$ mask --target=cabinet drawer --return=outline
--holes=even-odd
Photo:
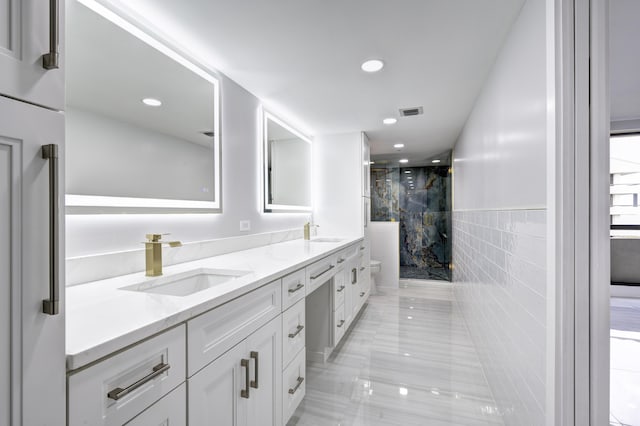
[[[335,311],[340,305],[344,304],[346,288],[345,281],[345,270],[341,270],[334,275],[333,290],[333,310]]]
[[[186,411],[187,407],[186,394],[186,383],[182,383],[179,387],[175,389],[155,403],[150,407],[132,420],[125,425],[127,426],[186,426],[187,422]]]
[[[365,250],[363,248],[361,251],[360,247],[365,245],[362,243],[357,243],[351,245],[344,250],[346,259],[351,259],[358,255]]]
[[[348,249],[342,249],[336,256],[336,265],[339,267],[344,264],[344,263],[349,257],[349,253]]]
[[[281,313],[281,281],[277,280],[228,303],[212,310],[187,322],[188,344],[188,373],[189,377],[230,349],[260,327]]]
[[[285,310],[297,302],[305,297],[306,291],[305,287],[306,281],[305,269],[304,268],[287,275],[282,278],[282,309]]]
[[[179,326],[129,349],[75,374],[71,374],[68,379],[68,393],[69,425],[122,425],[133,418],[185,380],[186,361],[185,356],[185,326]]]
[[[282,368],[284,369],[292,360],[305,346],[305,300],[301,300],[283,314],[283,363]]]
[[[286,424],[304,397],[306,386],[306,362],[305,351],[301,351],[283,373],[283,419]]]
[[[307,287],[306,294],[308,295],[318,288],[328,280],[335,276],[336,270],[337,254],[320,260],[306,267],[306,275]]]
[[[346,322],[345,313],[345,305],[343,304],[336,309],[333,314],[333,339],[333,346],[336,347],[344,335],[345,329],[349,326]]]

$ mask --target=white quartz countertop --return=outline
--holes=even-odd
[[[345,238],[338,242],[311,242],[300,239],[250,249],[185,263],[164,267],[164,277],[200,268],[209,268],[251,271],[251,273],[230,281],[187,296],[174,296],[125,290],[120,288],[156,278],[145,277],[143,272],[121,276],[66,288],[66,341],[67,367],[69,371],[77,369],[218,306],[324,257],[360,240],[362,238]]]

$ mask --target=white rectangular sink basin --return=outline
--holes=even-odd
[[[340,238],[328,237],[319,237],[321,238],[316,238],[309,240],[312,242],[323,242],[327,243],[332,242],[330,243],[340,242],[344,240]]]
[[[219,269],[200,268],[194,270],[173,275],[159,277],[155,279],[151,279],[144,282],[120,288],[122,290],[177,296],[184,297],[231,281],[250,273],[250,271],[229,270]]]

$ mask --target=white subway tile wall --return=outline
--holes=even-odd
[[[453,278],[455,295],[477,349],[489,384],[504,421],[505,425],[544,425],[545,408],[546,294],[546,209],[537,210],[459,211],[453,212]]]

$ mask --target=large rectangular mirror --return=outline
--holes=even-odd
[[[311,140],[271,114],[264,112],[263,130],[264,138],[264,152],[265,212],[302,212],[311,210]]]
[[[220,209],[220,177],[219,93],[218,80],[205,70],[94,0],[72,0],[67,3],[66,100],[66,200],[68,213],[119,212],[208,212]]]

